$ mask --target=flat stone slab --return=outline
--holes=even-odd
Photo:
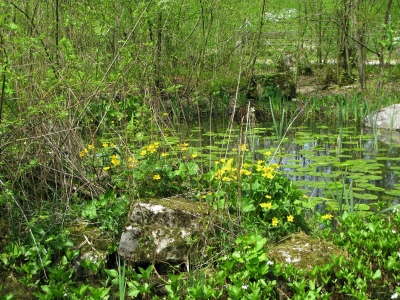
[[[121,236],[118,252],[125,260],[137,263],[149,263],[160,262],[174,264],[187,262],[189,253],[195,239],[203,235],[206,231],[206,224],[208,224],[210,219],[209,213],[210,209],[206,203],[202,202],[191,202],[181,198],[168,198],[164,199],[142,199],[138,202],[132,204],[128,216],[128,220],[124,231]]]
[[[400,130],[400,104],[394,104],[384,108],[378,111],[373,113],[365,118],[364,123],[366,127],[393,130]]]

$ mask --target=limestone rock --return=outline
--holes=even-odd
[[[121,237],[118,249],[118,253],[126,260],[137,263],[148,263],[161,262],[173,264],[187,262],[189,253],[194,241],[205,232],[205,226],[209,220],[209,208],[206,203],[194,202],[190,202],[181,198],[169,198],[167,199],[141,199],[141,201],[133,204],[128,215],[128,220]]]
[[[365,118],[364,123],[366,127],[371,127],[383,129],[396,130],[400,130],[400,104],[394,104],[378,111],[373,113]]]

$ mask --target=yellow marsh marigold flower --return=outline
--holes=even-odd
[[[187,143],[181,143],[183,144],[178,144],[178,148],[179,147],[181,151],[185,151],[189,149],[188,148],[189,144]]]
[[[89,144],[88,147],[89,150],[91,150],[95,148],[94,144]]]
[[[235,152],[237,151],[237,148],[232,148],[232,151]]]
[[[293,222],[294,220],[294,216],[290,215],[288,216],[287,217],[287,221],[289,222]]]
[[[261,174],[263,175],[261,176],[268,178],[269,179],[273,179],[274,177],[271,173],[267,172],[265,172]]]
[[[222,181],[229,182],[233,180],[233,178],[225,176],[225,177],[222,178]]]
[[[244,175],[249,176],[251,175],[251,171],[245,169],[241,169],[240,172],[240,174]]]
[[[165,157],[169,154],[165,152],[161,153],[162,158],[163,157]]]
[[[155,174],[153,177],[154,180],[160,180],[161,178],[162,177],[158,174]]]
[[[106,166],[102,168],[104,169],[103,170],[107,171],[108,170],[110,169],[110,166]]]
[[[322,216],[321,219],[326,220],[332,220],[333,216],[334,215],[328,214],[326,214]]]
[[[265,198],[269,199],[273,198],[269,195],[266,195]]]
[[[278,222],[278,218],[277,217],[273,217],[272,220],[272,226],[277,226],[279,221]]]
[[[267,151],[264,153],[266,156],[270,156],[272,153],[269,151]]]
[[[263,203],[259,204],[262,208],[266,208],[271,209],[272,207],[272,203],[270,202],[266,203]]]
[[[115,145],[115,144],[111,142],[109,145],[110,147],[114,147]]]
[[[108,148],[108,143],[102,143],[102,147],[106,148],[107,146]]]
[[[193,153],[191,156],[193,158],[195,158],[199,155],[197,153]]]
[[[142,150],[140,153],[140,155],[145,156],[147,154],[147,150]]]
[[[114,167],[118,165],[120,162],[120,161],[117,155],[116,156],[115,154],[111,156],[111,163],[112,163]]]
[[[240,148],[242,152],[249,151],[248,147],[247,149],[247,144],[242,144],[240,147]]]
[[[86,148],[80,152],[79,155],[81,157],[82,157],[89,152]]]
[[[309,198],[307,196],[307,195],[304,194],[303,197],[305,199]]]

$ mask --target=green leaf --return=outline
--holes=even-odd
[[[374,279],[375,280],[380,278],[381,276],[381,272],[379,268],[378,270],[375,270],[377,271],[373,274],[372,279]]]
[[[114,278],[118,277],[118,272],[116,270],[112,269],[104,269],[104,270],[107,274],[108,276]]]

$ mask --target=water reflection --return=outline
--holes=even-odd
[[[275,130],[271,124],[262,124],[262,128],[252,128],[236,125],[231,132],[223,126],[214,122],[211,126],[207,125],[201,128],[213,129],[213,134],[202,129],[191,133],[194,143],[207,149],[207,146],[219,146],[220,151],[215,155],[215,159],[221,158],[226,152],[239,147],[242,142],[246,141],[256,160],[263,158],[262,152],[269,151],[275,154],[271,162],[281,165],[281,171],[291,178],[300,187],[310,195],[321,197],[327,197],[326,181],[331,181],[335,178],[339,183],[346,177],[346,182],[356,189],[358,195],[372,194],[390,202],[397,201],[399,197],[389,196],[377,188],[381,188],[386,191],[398,189],[398,175],[400,168],[400,137],[397,144],[392,142],[397,139],[381,138],[356,126],[343,127],[327,126],[315,124],[311,127],[301,126],[290,129],[283,140],[274,136]],[[388,139],[391,143],[387,143]]]

